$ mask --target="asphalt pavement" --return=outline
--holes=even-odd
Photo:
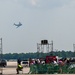
[[[0,66],[0,73],[1,73],[4,75],[17,75],[16,72],[17,74],[16,70],[17,66],[17,62],[15,61],[9,61],[8,63],[7,61],[7,66],[2,68]],[[20,74],[24,73],[23,74],[23,75],[28,73],[30,69],[29,67],[23,67],[23,72],[20,71]],[[2,74],[0,74],[0,75],[1,75]]]

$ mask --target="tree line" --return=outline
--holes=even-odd
[[[20,58],[22,60],[26,60],[30,58],[35,58],[33,59],[38,58],[44,58],[49,55],[57,56],[65,58],[67,57],[72,58],[70,57],[75,57],[75,52],[70,51],[66,51],[63,50],[61,51],[56,52],[58,51],[55,52],[55,51],[47,53],[41,53],[43,52],[39,53],[38,52],[32,53],[9,53],[3,54],[3,59],[9,60],[12,59],[16,59]]]

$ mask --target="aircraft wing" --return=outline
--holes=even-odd
[[[20,26],[15,27],[18,28]]]

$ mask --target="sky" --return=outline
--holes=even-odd
[[[37,52],[37,43],[41,43],[41,40],[47,39],[49,43],[53,40],[53,48],[54,50],[63,51],[61,50],[69,51],[73,51],[73,45],[75,42],[75,0],[0,0],[0,38],[2,38],[3,48],[3,53],[22,53]],[[21,22],[22,24],[22,26],[18,28],[15,28],[17,27],[12,24],[17,23],[18,23]]]

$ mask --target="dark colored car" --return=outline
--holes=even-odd
[[[7,61],[3,59],[1,60],[0,61],[0,67],[4,67],[7,66]]]

